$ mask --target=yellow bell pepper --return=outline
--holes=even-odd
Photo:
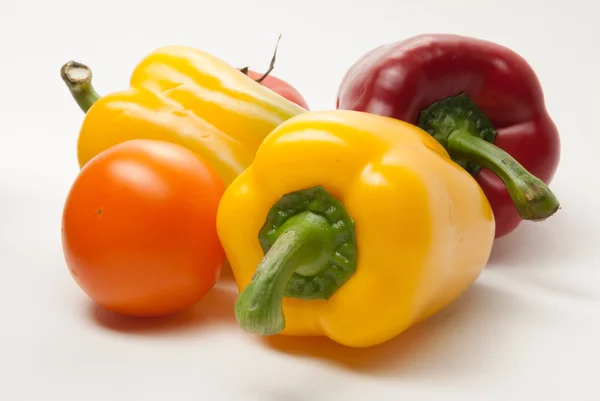
[[[137,65],[131,77],[129,89],[100,97],[91,84],[92,72],[86,65],[72,61],[62,66],[61,75],[82,110],[87,113],[79,134],[78,147],[78,159],[81,168],[97,154],[123,141],[142,138],[170,141],[184,146],[195,152],[211,165],[227,185],[250,164],[259,145],[266,135],[285,120],[307,111],[250,78],[239,70],[210,54],[197,49],[183,46],[166,46],[150,53]]]
[[[240,293],[235,306],[236,319],[245,331],[262,335],[326,336],[346,346],[365,347],[385,342],[443,308],[468,289],[487,264],[494,238],[494,218],[490,205],[474,178],[452,161],[443,147],[432,137],[417,127],[394,119],[359,112],[338,110],[306,113],[293,118],[279,126],[263,141],[252,165],[231,184],[222,198],[217,219],[218,232],[234,274]]]

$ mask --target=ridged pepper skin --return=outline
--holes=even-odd
[[[347,72],[340,86],[337,101],[338,108],[372,113],[418,124],[421,113],[434,103],[462,93],[467,95],[491,122],[497,131],[493,144],[510,155],[532,175],[549,185],[558,167],[560,155],[560,141],[557,129],[546,109],[541,85],[533,69],[522,57],[506,47],[480,39],[448,34],[426,34],[381,46],[370,51],[356,61]],[[490,201],[496,218],[496,236],[501,237],[513,231],[522,220],[504,184],[498,176],[485,167],[475,176]]]
[[[241,294],[236,304],[236,317],[244,330],[265,335],[326,336],[343,345],[354,347],[372,346],[389,340],[448,305],[472,285],[488,261],[494,238],[494,217],[487,199],[474,178],[451,160],[442,146],[423,130],[402,121],[354,111],[316,111],[297,116],[278,126],[261,144],[253,164],[230,185],[221,200],[217,220],[218,235],[225,250]],[[335,258],[342,264],[356,261],[354,273],[325,299],[311,299],[305,288],[303,297],[283,297],[282,311],[285,321],[283,330],[273,329],[276,317],[251,315],[259,309],[260,296],[268,296],[272,283],[246,297],[250,283],[263,279],[256,267],[277,256],[269,251],[266,255],[257,237],[267,221],[295,209],[289,197],[274,214],[271,208],[291,194],[320,186],[340,203],[354,223],[356,253],[345,248],[345,258],[335,251]],[[306,270],[311,258],[322,261],[322,256],[313,254],[328,246],[313,241],[308,243],[298,259]],[[274,315],[283,293],[275,288]],[[309,208],[316,202],[309,197],[304,204]],[[322,215],[328,214],[334,208],[326,207]],[[330,229],[339,230],[341,220]],[[326,278],[336,281],[334,274]],[[275,243],[285,236],[285,230]],[[293,248],[283,246],[285,252]]]
[[[204,51],[186,46],[166,46],[151,52],[135,67],[130,80],[130,88],[88,101],[91,105],[81,126],[78,144],[78,159],[81,167],[97,154],[121,142],[132,139],[157,139],[177,143],[193,151],[209,163],[227,185],[252,162],[256,150],[265,136],[285,120],[307,111],[250,78],[231,65]],[[95,94],[91,85],[91,74],[86,66],[77,63],[63,66],[62,75],[74,96],[83,98],[83,103]],[[78,74],[84,75],[78,81]]]

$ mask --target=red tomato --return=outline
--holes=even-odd
[[[260,83],[264,86],[268,88],[282,96],[290,101],[299,105],[309,111],[309,106],[298,90],[291,85],[285,81],[272,75],[269,75]],[[247,74],[251,79],[256,80],[262,77],[263,73],[260,73],[250,70],[249,69]]]
[[[98,305],[118,313],[141,317],[153,317],[167,315],[183,310],[203,298],[217,282],[225,256],[216,232],[216,215],[219,202],[225,188],[215,172],[199,157],[184,147],[172,143],[153,140],[131,140],[112,147],[93,158],[82,170],[72,185],[64,206],[62,225],[63,250],[68,268],[79,285]]]

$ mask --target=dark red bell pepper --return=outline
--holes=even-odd
[[[560,143],[558,131],[547,111],[540,82],[530,65],[520,56],[506,47],[480,39],[447,34],[417,36],[406,40],[382,46],[369,52],[356,62],[345,75],[338,92],[337,107],[391,117],[417,125],[432,135],[447,149],[450,156],[476,178],[491,204],[496,222],[496,237],[501,237],[513,231],[522,220],[543,220],[558,211],[559,203],[548,187],[558,167],[560,154]]]

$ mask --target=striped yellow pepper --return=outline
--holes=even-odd
[[[81,168],[97,154],[119,143],[133,139],[159,139],[179,144],[193,151],[210,164],[227,185],[251,164],[255,153],[265,136],[281,123],[306,110],[250,78],[239,70],[209,53],[193,48],[182,46],[166,46],[153,51],[142,60],[133,71],[128,89],[101,97],[93,88],[91,70],[86,65],[72,61],[65,64],[61,70],[61,76],[77,102],[86,115],[79,133],[78,146],[78,160]]]

